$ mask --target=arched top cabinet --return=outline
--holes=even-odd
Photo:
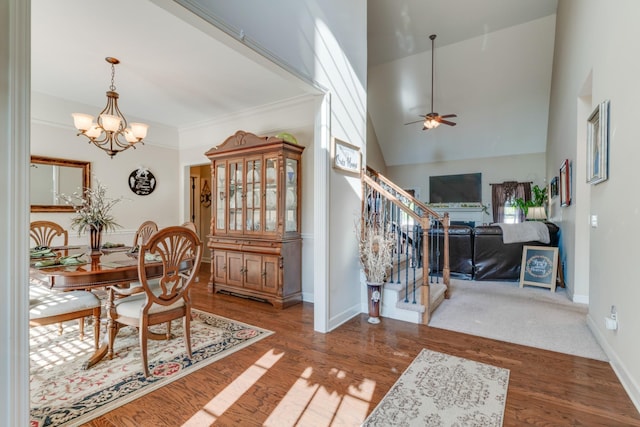
[[[212,220],[208,245],[212,252],[212,268],[209,291],[226,291],[267,300],[277,307],[285,307],[301,300],[301,158],[304,147],[275,137],[263,137],[239,130],[219,145],[206,152],[207,157],[211,160],[212,180]]]

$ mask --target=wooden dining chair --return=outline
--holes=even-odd
[[[190,229],[196,233],[197,233],[196,224],[191,221],[187,221],[182,224],[183,227],[186,227]]]
[[[30,327],[43,326],[51,324],[58,323],[59,327],[58,332],[62,335],[62,322],[79,319],[79,331],[80,339],[84,340],[84,322],[85,318],[91,316],[93,321],[94,333],[94,345],[97,350],[100,340],[100,320],[102,303],[96,295],[89,291],[78,290],[65,292],[52,290],[43,286],[32,284],[30,287],[30,305],[29,309],[30,321]]]
[[[147,339],[170,339],[170,321],[182,318],[183,323],[185,346],[188,356],[191,357],[190,323],[191,319],[191,308],[190,287],[195,282],[201,262],[203,244],[192,230],[181,226],[171,226],[155,232],[140,248],[138,259],[138,274],[140,286],[128,288],[109,287],[107,307],[108,350],[107,356],[112,359],[115,338],[121,325],[138,327],[142,361],[145,376],[149,377],[149,368],[147,358]],[[162,263],[162,275],[159,280],[159,286],[151,285],[145,269],[151,258]],[[149,326],[166,323],[166,334],[159,334],[149,331]]]
[[[35,221],[30,223],[30,235],[35,247],[43,246],[50,247],[55,241],[61,245],[66,246],[68,245],[68,232],[61,226],[55,222],[47,221]]]
[[[153,221],[149,220],[142,223],[139,227],[135,234],[133,243],[133,247],[140,246],[144,244],[148,241],[152,234],[158,231],[158,225]]]

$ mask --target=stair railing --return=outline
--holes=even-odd
[[[405,303],[417,304],[416,292],[420,291],[420,299],[425,308],[422,318],[422,323],[427,324],[430,318],[430,283],[442,279],[446,289],[445,298],[449,297],[450,272],[449,267],[449,220],[448,213],[441,215],[418,200],[384,176],[368,166],[361,175],[362,189],[362,230],[365,224],[375,224],[393,232],[396,240],[394,268],[389,272],[387,283],[401,283],[403,278],[405,285]],[[428,233],[433,228],[442,228],[443,242],[440,249],[438,233]],[[422,283],[415,285],[416,272],[418,268],[423,268]],[[440,270],[440,257],[442,257],[442,270]]]

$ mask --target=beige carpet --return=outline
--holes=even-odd
[[[435,327],[568,354],[600,360],[609,360],[587,326],[586,318],[588,310],[587,305],[570,302],[564,288],[558,288],[554,294],[548,289],[530,286],[519,288],[519,282],[468,281],[451,279],[451,298],[445,301],[435,310],[429,325]]]
[[[423,349],[365,421],[363,425],[367,427],[408,426],[423,426],[456,427],[469,426],[496,427],[502,425],[509,378],[509,370],[429,350]]]
[[[93,352],[93,334],[89,333],[82,342],[78,338],[77,322],[65,322],[65,334],[57,336],[57,326],[30,328],[30,355],[31,427],[79,425],[222,358],[272,334],[272,332],[249,325],[193,309],[191,328],[192,358],[188,358],[184,346],[181,321],[174,321],[171,340],[148,341],[148,354],[151,376],[145,379],[142,369],[137,329],[126,326],[119,331],[114,347],[116,354],[112,360],[106,358],[88,370],[83,370],[82,365]],[[86,333],[93,328],[85,328]]]

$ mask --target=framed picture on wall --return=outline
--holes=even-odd
[[[361,165],[362,159],[361,161],[362,156],[359,148],[351,144],[337,138],[333,138],[332,151],[333,163],[333,167],[342,171],[355,174],[360,174]]]
[[[558,187],[558,180],[559,180],[557,176],[556,176],[551,179],[550,183],[549,194],[550,198],[554,198],[557,197],[559,192]]]
[[[587,129],[587,183],[593,184],[597,184],[608,179],[608,142],[609,136],[608,128],[609,114],[609,101],[607,100],[599,104],[588,118]]]
[[[570,163],[568,159],[565,159],[562,163],[560,169],[559,185],[560,189],[560,196],[561,206],[565,207],[571,205],[571,178]]]

